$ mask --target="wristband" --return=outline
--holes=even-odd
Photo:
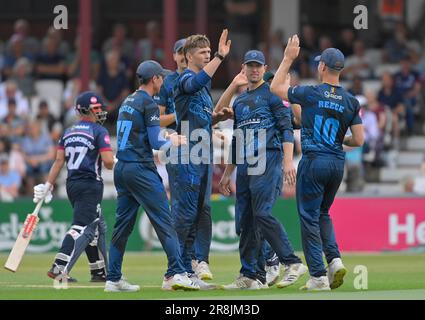
[[[220,54],[218,53],[220,52],[216,52],[214,55],[214,57],[216,57],[220,59],[222,61],[226,58]]]

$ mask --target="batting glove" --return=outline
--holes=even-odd
[[[53,186],[48,182],[44,183],[46,184],[40,184],[35,186],[34,189],[34,194],[33,203],[37,203],[43,199],[46,204],[47,204],[51,201],[53,196],[52,195]]]

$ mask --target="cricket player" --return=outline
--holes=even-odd
[[[139,286],[128,283],[122,276],[122,263],[127,241],[134,227],[139,207],[143,207],[150,220],[167,255],[168,267],[163,280],[162,290],[199,290],[198,286],[191,281],[186,274],[183,264],[177,235],[173,227],[173,218],[170,212],[164,187],[155,165],[152,149],[164,149],[186,143],[186,138],[177,134],[171,135],[166,139],[160,137],[160,116],[159,109],[152,97],[159,92],[166,71],[155,61],[149,60],[141,63],[138,67],[136,73],[140,83],[139,89],[125,99],[120,107],[117,124],[118,161],[114,170],[114,181],[118,195],[117,202],[116,217],[109,254],[110,258],[105,292],[134,292],[140,290]]]
[[[282,167],[283,161],[284,177],[289,184],[294,184],[296,175],[293,163],[293,145],[294,139],[290,113],[290,109],[284,106],[282,100],[270,92],[269,84],[264,81],[263,77],[267,67],[264,55],[261,51],[251,50],[245,54],[242,72],[236,76],[231,85],[227,88],[218,104],[218,110],[222,105],[228,105],[231,98],[236,92],[242,77],[246,75],[248,83],[248,90],[239,96],[233,103],[234,119],[234,131],[242,129],[245,139],[245,147],[237,151],[236,137],[235,133],[232,142],[232,164],[227,165],[220,184],[220,190],[225,195],[229,195],[231,176],[237,165],[236,196],[236,229],[240,234],[239,250],[241,263],[240,275],[233,284],[224,286],[224,289],[248,289],[253,290],[267,288],[264,256],[262,251],[264,238],[276,253],[280,262],[286,266],[284,279],[276,285],[281,288],[294,284],[307,270],[300,258],[296,256],[283,226],[272,214],[272,209],[276,200],[280,196],[282,184]],[[263,172],[250,172],[253,166],[262,164],[252,164],[249,158],[253,156],[252,152],[259,154],[259,162],[263,160],[265,168]],[[245,150],[243,157],[237,161],[237,154]],[[265,141],[260,140],[260,133],[265,133]],[[250,139],[249,131],[254,132],[254,138]],[[264,149],[260,150],[260,145],[265,145]]]
[[[166,127],[167,129],[176,130],[176,118],[174,98],[174,86],[179,76],[187,67],[187,63],[183,52],[183,48],[187,39],[181,39],[175,42],[173,53],[173,58],[177,65],[177,70],[164,78],[164,82],[157,97],[157,102],[160,109],[160,123],[161,127]],[[194,255],[192,258],[192,266],[195,273],[201,280],[212,280],[213,276],[208,264],[212,233],[211,223],[210,219],[199,219],[194,244]],[[167,162],[166,169],[168,174],[171,198],[174,199],[173,195],[178,186],[173,175],[174,171],[171,168],[171,164]],[[205,217],[211,217],[210,206],[206,204],[203,209],[209,211],[205,213]],[[172,203],[171,208],[172,213],[174,214],[173,205]]]
[[[340,85],[339,80],[340,74],[344,66],[344,56],[341,51],[335,48],[329,48],[323,51],[321,55],[315,58],[318,63],[318,74],[321,85],[311,86],[300,86],[290,87],[288,71],[293,62],[297,57],[300,49],[298,36],[296,35],[289,39],[281,64],[271,85],[272,91],[283,99],[302,106],[293,108],[295,117],[301,120],[301,130],[302,158],[298,167],[296,193],[298,212],[300,216],[303,248],[311,277],[302,289],[307,290],[328,290],[337,288],[342,285],[346,270],[342,262],[329,212],[343,177],[345,154],[343,150],[343,145],[350,147],[360,147],[364,141],[363,125],[359,113],[360,109],[359,102]],[[324,251],[328,265],[328,273],[325,268],[322,257]],[[348,128],[353,132],[351,136],[346,136]]]
[[[168,128],[174,130],[176,129],[176,119],[175,106],[173,94],[173,89],[176,81],[180,74],[187,68],[187,64],[183,53],[183,49],[186,39],[181,39],[175,42],[173,50],[173,58],[176,63],[177,67],[176,71],[168,75],[164,79],[163,84],[158,94],[155,98],[160,110],[160,126]]]
[[[272,286],[278,281],[280,274],[280,265],[279,258],[273,250],[268,242],[264,240],[263,249],[263,253],[265,261],[265,266],[267,285]],[[263,80],[271,84],[275,74],[271,71],[267,71],[263,76]],[[299,125],[295,122],[294,116],[291,109],[291,120],[293,129],[300,129]],[[288,102],[284,101],[284,105]]]
[[[196,135],[196,139],[191,139],[188,145],[180,148],[178,157],[172,161],[171,169],[176,191],[172,193],[173,214],[176,220],[176,229],[180,242],[185,270],[195,282],[199,284],[201,289],[210,289],[210,285],[199,279],[193,270],[191,261],[194,254],[194,242],[197,235],[198,226],[202,226],[204,235],[199,246],[204,246],[200,251],[205,255],[197,259],[208,265],[208,256],[211,240],[212,228],[210,204],[209,205],[212,185],[212,170],[211,166],[212,158],[212,124],[225,120],[233,114],[230,108],[225,108],[218,113],[213,113],[213,104],[210,92],[211,79],[229,52],[232,41],[227,40],[228,30],[223,30],[219,42],[218,50],[211,60],[211,54],[210,43],[207,37],[202,35],[193,35],[187,38],[183,49],[188,68],[180,74],[176,81],[174,89],[174,99],[176,111],[177,125],[176,130],[180,135],[184,130],[189,135]]]
[[[106,282],[106,275],[105,266],[107,261],[106,240],[106,225],[101,210],[101,203],[103,195],[103,183],[101,175],[101,169],[102,161],[107,169],[112,170],[114,164],[114,160],[108,132],[102,125],[106,118],[107,112],[102,110],[104,104],[101,97],[93,92],[84,92],[76,100],[76,109],[80,118],[79,122],[66,130],[60,140],[57,150],[56,159],[51,169],[46,183],[34,186],[34,203],[44,199],[47,204],[52,200],[52,190],[58,176],[65,162],[68,170],[68,176],[66,182],[66,188],[68,196],[73,208],[73,219],[72,224],[63,241],[60,249],[56,256],[52,266],[46,275],[60,281],[66,277],[66,281],[73,282],[77,280],[68,276],[72,268],[83,251],[86,251],[89,262],[92,282]]]

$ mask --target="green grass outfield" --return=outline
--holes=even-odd
[[[90,284],[87,261],[83,256],[73,270],[72,275],[78,279],[79,283],[71,284],[67,290],[53,289],[53,281],[45,275],[55,254],[26,255],[17,273],[12,273],[2,268],[0,270],[0,299],[62,299],[206,299],[307,299],[418,299],[425,300],[425,254],[406,254],[344,255],[344,262],[349,272],[344,285],[335,291],[323,293],[309,293],[301,292],[297,289],[307,281],[307,274],[293,286],[283,289],[271,288],[267,290],[251,291],[225,291],[221,290],[190,292],[177,291],[173,292],[163,292],[160,288],[163,273],[165,269],[165,256],[160,253],[129,253],[125,255],[124,266],[124,274],[131,283],[139,284],[143,287],[138,293],[103,293],[103,284]],[[222,254],[212,253],[210,264],[215,278],[213,282],[219,284],[226,284],[232,282],[239,272],[239,262],[237,254]],[[355,290],[354,285],[354,269],[356,265],[363,265],[367,267],[368,275],[368,290]],[[4,265],[6,254],[0,254],[0,264]]]

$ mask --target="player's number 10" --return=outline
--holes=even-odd
[[[324,142],[327,144],[334,145],[336,137],[339,127],[339,121],[334,118],[328,118],[324,121],[323,116],[319,115],[315,115],[314,132],[314,137],[315,141],[320,142]]]

